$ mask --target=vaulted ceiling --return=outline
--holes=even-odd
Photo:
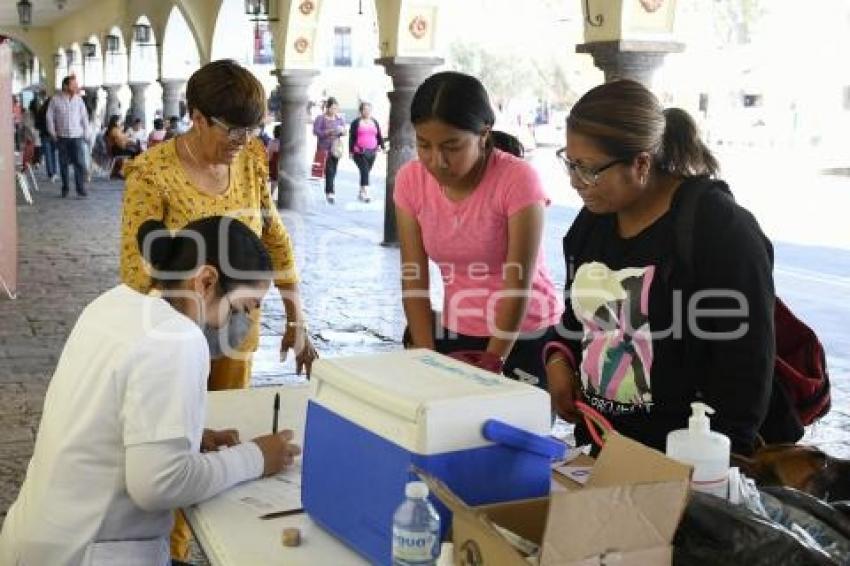
[[[36,27],[43,26],[49,26],[66,16],[93,2],[95,0],[30,0],[32,7],[32,26]],[[19,19],[17,9],[17,0],[1,0],[0,5],[0,26],[19,26]]]

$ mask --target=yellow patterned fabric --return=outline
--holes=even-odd
[[[292,242],[271,199],[268,187],[268,167],[265,151],[260,140],[252,139],[237,156],[231,166],[229,188],[221,195],[211,195],[194,186],[186,175],[175,150],[175,139],[157,145],[125,164],[123,171],[126,179],[122,218],[120,273],[124,283],[140,292],[147,293],[151,286],[150,270],[141,257],[137,244],[136,235],[141,224],[150,219],[162,220],[169,230],[177,230],[190,222],[204,217],[217,215],[234,217],[243,222],[259,235],[269,251],[276,274],[275,285],[293,284],[298,281]]]

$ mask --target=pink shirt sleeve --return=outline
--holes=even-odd
[[[511,159],[506,165],[509,170],[504,176],[506,180],[502,188],[502,205],[508,217],[512,216],[523,209],[532,204],[541,203],[545,206],[549,205],[550,201],[544,189],[538,173],[527,163],[519,159]]]
[[[397,172],[393,194],[394,203],[401,209],[417,218],[422,208],[422,192],[424,188],[416,182],[416,162],[408,162]]]

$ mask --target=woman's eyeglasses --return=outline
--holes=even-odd
[[[241,127],[232,127],[216,117],[209,117],[212,123],[225,131],[230,142],[235,143],[241,143],[258,136],[262,130],[261,126]]]
[[[556,151],[555,155],[570,176],[585,185],[593,186],[597,184],[600,175],[606,170],[618,164],[632,162],[631,158],[621,158],[615,159],[602,166],[593,168],[569,160],[565,154],[566,146]]]

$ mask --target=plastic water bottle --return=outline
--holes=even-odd
[[[727,499],[730,456],[730,440],[724,435],[710,430],[708,414],[714,414],[713,409],[700,402],[691,403],[692,411],[688,428],[673,431],[668,434],[666,442],[666,453],[668,457],[693,466],[694,470],[691,483],[692,489]]]
[[[407,484],[405,490],[406,499],[397,509],[393,517],[393,525],[392,560],[393,566],[431,566],[435,565],[439,556],[441,544],[440,537],[440,517],[427,498],[429,493],[428,487],[424,482],[412,481]]]

